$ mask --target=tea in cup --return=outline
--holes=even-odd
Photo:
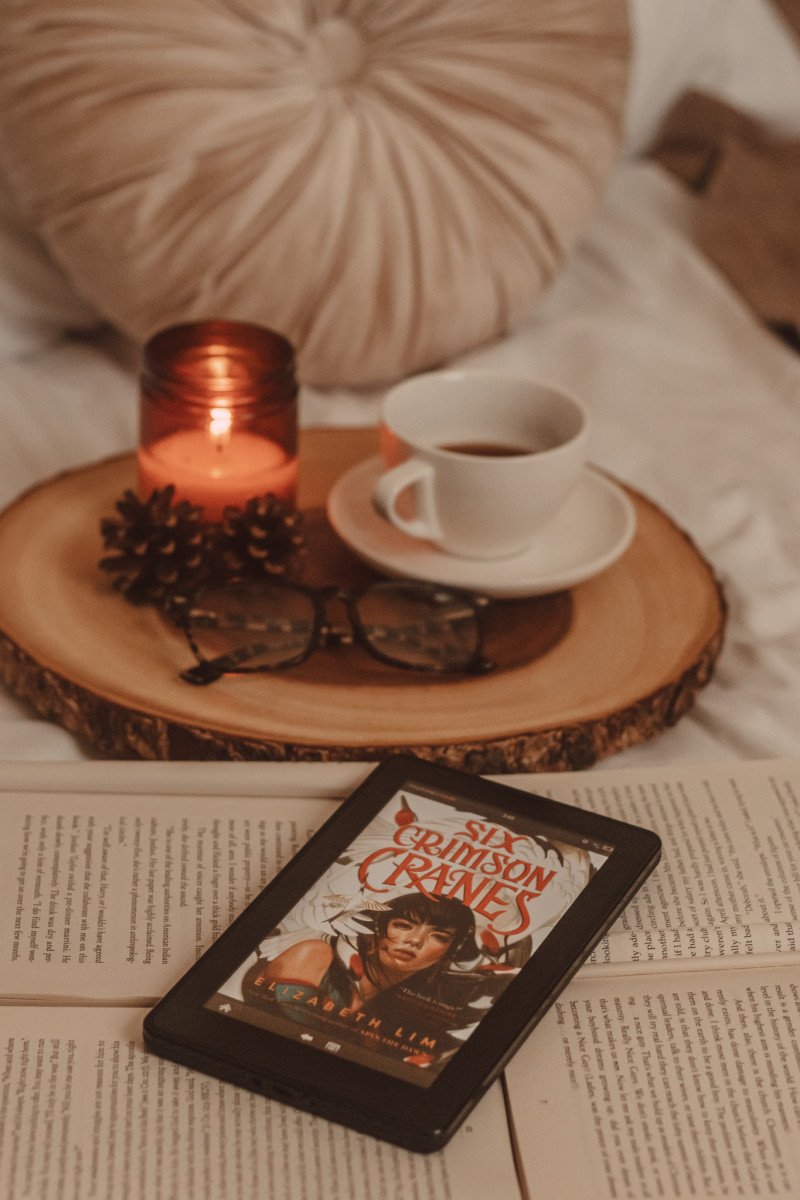
[[[381,453],[387,469],[380,475],[372,498],[379,512],[398,529],[412,537],[429,540],[451,555],[492,560],[519,554],[531,547],[539,530],[559,511],[586,463],[587,417],[583,404],[558,389],[526,379],[480,372],[450,371],[416,376],[391,389],[385,397],[380,433]]]

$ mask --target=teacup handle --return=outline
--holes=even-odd
[[[377,482],[373,497],[376,506],[383,516],[399,529],[413,537],[436,540],[441,539],[441,531],[435,511],[433,493],[433,468],[429,463],[413,457],[386,471]],[[417,513],[415,518],[405,518],[396,510],[396,502],[401,492],[410,487],[414,487]]]

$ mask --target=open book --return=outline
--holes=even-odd
[[[0,1196],[41,1199],[125,1196],[134,1199],[267,1196],[333,1200],[448,1200],[596,1200],[631,1197],[800,1195],[800,951],[796,942],[800,896],[800,760],[703,769],[612,770],[566,775],[503,776],[501,781],[652,828],[664,842],[663,862],[446,1149],[433,1156],[414,1155],[146,1054],[141,1043],[144,1012],[187,968],[371,768],[365,765],[117,763],[8,764],[0,794]]]

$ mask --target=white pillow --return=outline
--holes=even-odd
[[[301,379],[323,387],[379,383],[437,363],[502,333],[530,310],[588,222],[618,153],[630,40],[624,0],[215,0],[28,0],[0,6],[0,152],[29,224],[44,240],[80,294],[110,320],[140,341],[165,324],[214,316],[260,321],[285,333],[297,347]]]

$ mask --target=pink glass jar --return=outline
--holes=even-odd
[[[139,490],[143,500],[155,489],[174,484],[176,500],[184,499],[202,507],[207,521],[219,521],[226,506],[242,507],[250,499],[270,492],[294,506],[297,486],[297,387],[293,346],[281,335],[258,325],[224,320],[211,320],[166,328],[146,344],[140,384]]]

